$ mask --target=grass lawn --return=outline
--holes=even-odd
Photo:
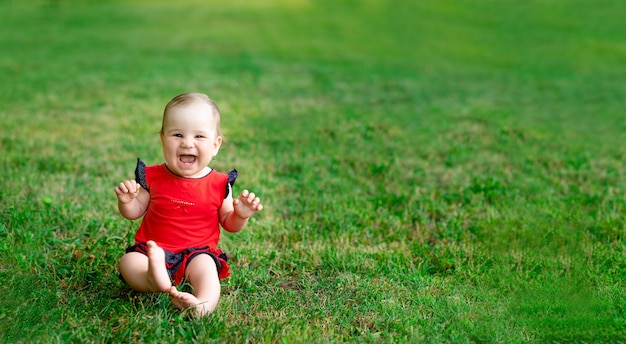
[[[626,247],[624,238],[626,205],[626,43],[626,3],[608,0],[502,1],[293,0],[223,1],[32,1],[0,0],[0,342],[130,342],[155,343],[212,342],[454,342],[520,343],[525,342],[626,342]],[[222,281],[222,298],[216,314],[198,320],[174,309],[167,296],[132,293],[118,278],[117,263],[139,224],[118,215],[113,187],[133,175],[136,156],[151,165],[163,162],[158,134],[162,110],[169,98],[186,91],[205,91],[222,109],[222,125],[228,140],[211,166],[223,172],[236,167],[241,173],[235,188],[248,188],[261,195],[265,207],[241,233],[222,235],[221,247],[231,255],[231,277]]]

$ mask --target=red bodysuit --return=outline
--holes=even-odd
[[[150,204],[135,238],[137,242],[146,242],[151,239],[164,249],[176,253],[188,248],[206,246],[216,248],[220,237],[219,216],[219,211],[226,194],[228,176],[213,170],[205,177],[194,179],[177,176],[168,169],[165,164],[146,167],[146,185],[150,195]]]
[[[213,170],[207,175],[201,178],[186,178],[178,176],[169,170],[165,164],[155,165],[146,167],[139,159],[136,174],[137,182],[150,193],[150,203],[147,211],[135,236],[135,244],[132,250],[145,253],[145,243],[151,239],[166,251],[166,261],[170,275],[176,283],[180,283],[184,275],[184,269],[189,261],[196,255],[200,253],[208,253],[213,257],[218,268],[220,278],[226,278],[229,274],[225,254],[217,248],[220,236],[219,210],[228,193],[228,184],[233,185],[236,178],[236,169],[227,175]]]

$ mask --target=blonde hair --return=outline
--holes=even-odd
[[[220,125],[220,112],[218,107],[216,103],[210,98],[206,94],[194,92],[189,92],[178,95],[170,100],[165,107],[163,114],[162,125],[160,133],[163,133],[164,127],[165,119],[168,113],[172,108],[180,106],[184,106],[192,103],[197,101],[205,103],[209,105],[212,110],[212,114],[215,121],[216,131],[216,135],[222,137],[225,141]]]

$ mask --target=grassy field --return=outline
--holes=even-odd
[[[626,342],[626,248],[624,240],[626,203],[626,43],[625,3],[607,0],[503,1],[384,1],[274,0],[242,1],[32,1],[0,0],[0,342],[130,342],[153,343],[215,342],[476,342],[499,343],[546,342]],[[151,164],[163,162],[158,135],[162,110],[169,98],[186,91],[204,91],[219,103],[227,141],[213,165],[217,170],[239,169],[237,188],[249,188],[262,196],[265,208],[242,233],[223,235],[221,247],[231,255],[232,277],[223,281],[223,296],[217,313],[198,321],[174,309],[166,296],[133,293],[119,280],[116,265],[139,225],[118,215],[113,186],[133,175],[136,156]]]

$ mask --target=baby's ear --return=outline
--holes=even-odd
[[[214,156],[216,156],[219,151],[220,148],[223,140],[221,136],[217,136],[214,141],[214,149],[215,151]]]

